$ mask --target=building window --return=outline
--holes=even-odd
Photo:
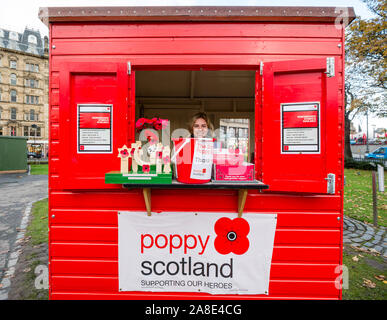
[[[3,134],[3,127],[0,126],[0,136],[4,135]]]
[[[32,35],[29,35],[28,38],[28,42],[36,45],[37,44],[37,40],[36,36]]]
[[[12,136],[16,136],[16,127],[12,127],[11,125],[10,130],[10,135]]]
[[[26,95],[26,103],[29,104],[38,104],[39,102],[39,97],[37,96]]]
[[[24,136],[28,137],[29,135],[29,127],[28,126],[24,126]]]
[[[17,102],[17,95],[16,90],[10,90],[11,102]]]
[[[12,73],[10,76],[10,84],[12,85],[16,85],[17,83],[17,78],[16,74]]]
[[[32,108],[30,111],[30,119],[31,121],[35,120],[35,112]]]
[[[24,120],[27,121],[29,120],[29,113],[24,113]]]
[[[37,64],[26,63],[26,71],[35,72],[39,72],[39,65]]]
[[[38,125],[36,128],[36,136],[39,137],[41,136],[41,129]]]
[[[38,80],[32,79],[26,79],[26,85],[27,87],[38,88]]]
[[[17,68],[17,62],[14,60],[10,60],[10,68],[15,69]]]
[[[11,120],[16,120],[16,108],[11,108]]]
[[[18,41],[19,40],[18,33],[13,31],[9,32],[9,39],[12,40]]]

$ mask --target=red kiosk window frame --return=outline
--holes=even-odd
[[[133,84],[130,99],[135,106],[135,72],[138,71],[222,71],[228,70],[231,71],[242,70],[251,71],[255,71],[254,109],[254,116],[255,120],[254,133],[254,154],[257,155],[258,145],[258,138],[261,137],[260,129],[257,121],[258,107],[261,101],[261,80],[262,74],[260,74],[262,66],[262,64],[236,64],[238,65],[230,64],[184,64],[180,65],[174,64],[169,65],[163,64],[132,64],[128,61],[128,69],[133,76],[130,82]],[[258,179],[259,175],[258,168],[260,168],[258,157],[254,156],[255,179]],[[135,122],[135,113],[133,116]],[[129,140],[134,142],[134,136],[133,140]]]

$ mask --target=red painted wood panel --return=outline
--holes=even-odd
[[[191,190],[152,190],[152,210],[177,211],[192,211],[192,206],[188,205],[194,201],[195,203],[195,210],[202,211],[211,211],[236,210],[237,206],[237,191],[211,190],[205,190],[197,191],[193,194]],[[55,208],[64,208],[95,209],[136,210],[145,210],[145,206],[142,193],[140,189],[135,189],[131,190],[105,191],[82,192],[60,191],[54,191],[50,193],[50,197],[55,204]],[[255,194],[249,193],[246,201],[245,210],[248,212],[259,211],[274,212],[282,210],[303,211],[332,211],[336,212],[340,210],[341,206],[341,197],[338,195],[331,196],[325,195],[307,195],[275,194]],[[180,200],[179,202],[171,201],[177,196]],[[97,196],[98,201],[95,200]]]
[[[82,243],[58,242],[52,241],[50,236],[50,247],[49,251],[51,257],[63,258],[67,257],[74,258],[105,258],[110,259],[118,257],[118,245],[110,243],[92,243],[88,242]]]
[[[118,263],[117,259],[108,261],[106,260],[76,260],[52,259],[50,266],[52,274],[59,275],[67,275],[71,274],[76,275],[103,275],[118,276]]]
[[[283,38],[258,40],[254,39],[247,39],[233,38],[229,39],[217,38],[192,38],[190,39],[184,38],[162,39],[156,38],[150,39],[126,39],[126,41],[119,39],[89,39],[53,40],[53,44],[56,48],[52,51],[51,55],[64,55],[87,54],[99,55],[112,54],[116,55],[121,54],[131,54],[135,55],[155,53],[160,55],[171,54],[284,54],[305,54],[306,50],[309,54],[330,55],[340,55],[341,50],[337,45],[337,40],[326,40],[320,39],[316,40],[290,39]]]
[[[51,93],[53,89],[58,89],[59,87],[59,72],[51,72],[50,83],[51,89]],[[52,105],[51,101],[50,104]]]
[[[53,39],[73,38],[77,39],[82,38],[126,38],[130,37],[137,38],[149,37],[147,38],[168,37],[184,38],[191,37],[236,37],[240,38],[249,37],[261,37],[268,38],[272,37],[307,38],[335,38],[340,42],[342,31],[331,24],[303,23],[235,23],[231,24],[227,23],[170,23],[166,24],[158,23],[135,23],[131,24],[119,23],[107,23],[103,25],[94,23],[74,23],[54,25],[52,35]]]
[[[50,153],[50,156],[58,156],[60,151],[60,148],[59,141],[55,141],[51,140],[49,155]]]
[[[50,104],[52,105],[50,106],[58,106],[59,104],[59,90],[57,89],[52,89],[51,92],[51,97],[50,95],[51,100]]]
[[[186,70],[199,70],[200,68],[212,70],[221,68],[223,70],[233,70],[244,69],[258,70],[260,61],[269,62],[287,60],[295,60],[312,58],[324,58],[327,56],[322,54],[312,55],[304,53],[299,55],[291,55],[287,53],[273,55],[273,54],[248,54],[243,55],[239,54],[227,55],[222,54],[212,55],[178,55],[174,54],[164,55],[159,55],[155,54],[131,55],[126,54],[116,55],[94,55],[92,54],[86,55],[52,56],[52,67],[55,72],[60,71],[61,64],[73,61],[86,62],[90,60],[101,63],[110,62],[115,62],[130,61],[135,70],[173,70],[177,69]],[[338,72],[342,70],[342,66],[337,64]]]
[[[194,300],[240,300],[242,296],[210,295],[193,295],[187,296],[180,294],[173,293],[165,294],[150,293],[143,294],[135,292],[136,293],[122,293],[100,292],[97,293],[93,292],[81,292],[73,291],[65,292],[57,291],[50,294],[50,299],[57,300],[90,300],[94,299],[98,300],[187,300],[185,299]],[[338,298],[337,294],[330,296],[312,296],[300,295],[296,296],[282,295],[277,295],[243,296],[243,300],[296,300],[300,299],[307,300],[337,300]]]
[[[335,280],[321,280],[317,281],[303,280],[271,280],[269,284],[269,295],[276,295],[280,294],[285,295],[309,295],[325,297],[326,296],[337,296],[339,295]],[[73,291],[75,290],[91,292],[118,292],[118,277],[110,276],[54,276],[52,278],[52,282],[51,286],[53,291]],[[188,297],[192,295],[188,293],[182,293],[181,295]],[[148,293],[147,298],[149,299],[152,293]],[[203,294],[203,297],[208,296]],[[259,297],[260,295],[255,296]]]
[[[274,246],[272,258],[272,262],[309,262],[332,263],[339,263],[340,255],[341,250],[339,245],[333,246],[293,246],[277,245],[279,246]]]
[[[51,108],[50,115],[50,119],[54,124],[54,122],[57,123],[59,122],[59,107],[55,106],[54,106],[52,107]]]
[[[50,215],[55,215],[55,218],[50,220],[50,225],[64,225],[68,224],[75,225],[87,225],[91,226],[94,225],[117,226],[118,222],[117,215],[118,210],[88,209],[54,209],[50,211]],[[273,210],[273,212],[277,214],[277,227],[310,227],[321,228],[325,227],[336,228],[340,228],[340,220],[338,220],[340,213],[317,212],[285,212]],[[263,214],[266,212],[258,212],[257,213]]]

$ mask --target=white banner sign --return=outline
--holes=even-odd
[[[205,292],[213,294],[268,294],[271,262],[276,224],[276,214],[262,214],[244,213],[242,218],[237,218],[235,213],[179,212],[171,212],[153,213],[150,218],[145,212],[132,212],[120,211],[118,215],[119,275],[119,291],[185,292]]]

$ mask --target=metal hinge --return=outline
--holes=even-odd
[[[333,57],[329,57],[327,58],[326,59],[327,63],[326,70],[327,77],[334,77],[335,75],[335,58]]]
[[[264,64],[262,60],[260,63],[260,75],[263,75],[263,68]]]
[[[327,178],[324,179],[327,180],[327,193],[330,194],[335,194],[335,174],[333,174],[329,173]]]
[[[128,70],[127,71],[129,76],[131,73],[131,64],[129,61],[127,65],[128,66]]]

